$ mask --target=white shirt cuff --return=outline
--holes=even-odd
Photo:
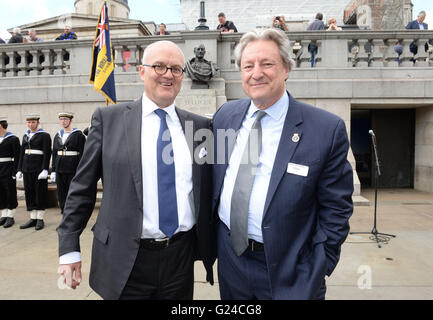
[[[80,252],[71,252],[60,256],[59,260],[59,264],[63,265],[64,264],[71,264],[82,261]]]

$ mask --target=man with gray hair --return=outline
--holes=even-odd
[[[213,126],[215,142],[215,161],[213,173],[213,214],[219,217],[217,237],[218,275],[221,299],[324,299],[326,290],[325,277],[333,272],[339,259],[340,249],[349,231],[349,219],[353,210],[352,198],[353,188],[352,168],[347,159],[349,144],[344,121],[335,115],[297,100],[286,91],[286,82],[292,67],[290,44],[285,34],[277,29],[248,31],[241,39],[236,49],[236,62],[241,71],[243,89],[249,98],[226,103],[219,108],[213,119]],[[229,130],[237,132],[232,139],[220,135]]]
[[[37,36],[37,33],[35,29],[30,29],[29,32],[29,38],[24,40],[26,41],[24,42],[42,42],[43,40]]]
[[[423,22],[425,21],[426,16],[426,12],[424,11],[420,11],[417,17],[417,19],[410,22],[408,24],[405,29],[424,30],[428,30],[428,24]],[[415,56],[418,52],[418,46],[414,43],[416,42],[412,42],[410,45],[410,50]],[[425,47],[425,51],[428,51],[428,45],[426,42]]]
[[[207,271],[207,280],[213,284],[212,266],[215,260],[215,253],[211,240],[211,165],[206,161],[209,150],[209,141],[200,135],[193,139],[198,131],[209,131],[210,119],[180,109],[175,106],[175,99],[181,89],[184,72],[185,59],[180,48],[171,41],[158,41],[145,48],[139,74],[144,86],[144,92],[141,98],[135,101],[96,109],[93,115],[90,129],[82,157],[70,186],[63,213],[63,220],[57,229],[59,236],[60,272],[64,275],[66,284],[74,289],[81,283],[81,259],[79,238],[91,215],[95,204],[98,180],[102,177],[104,194],[96,223],[93,227],[94,236],[89,285],[105,299],[192,299],[194,282],[194,260],[202,260]]]
[[[20,28],[14,28],[13,30],[12,37],[10,38],[8,43],[23,43],[23,35],[22,37]]]

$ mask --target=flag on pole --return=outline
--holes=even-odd
[[[94,90],[104,95],[106,99],[106,104],[110,103],[115,104],[116,102],[115,82],[114,75],[114,64],[112,52],[109,27],[108,8],[105,1],[99,15],[95,38],[93,45],[92,65],[89,82],[94,85]]]

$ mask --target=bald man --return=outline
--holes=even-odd
[[[144,95],[136,101],[98,109],[94,112],[84,152],[70,187],[63,214],[63,220],[57,229],[59,236],[60,271],[64,276],[66,284],[74,289],[81,283],[81,259],[79,237],[86,226],[94,208],[98,180],[102,177],[104,194],[96,223],[92,228],[94,235],[90,276],[90,285],[103,299],[193,299],[193,269],[195,260],[202,260],[207,271],[207,280],[213,285],[212,266],[215,260],[215,250],[213,246],[210,215],[211,205],[211,167],[207,160],[208,141],[205,137],[193,138],[198,130],[207,132],[210,127],[210,120],[175,107],[175,99],[181,88],[184,72],[185,58],[178,46],[168,41],[160,41],[147,46],[138,72],[144,84]]]

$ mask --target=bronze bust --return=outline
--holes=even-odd
[[[211,79],[216,73],[216,69],[213,63],[203,58],[205,57],[206,51],[205,47],[202,43],[199,46],[194,48],[195,57],[188,61],[186,61],[186,71],[188,75],[191,79],[193,81],[192,88],[209,88],[208,83]]]

